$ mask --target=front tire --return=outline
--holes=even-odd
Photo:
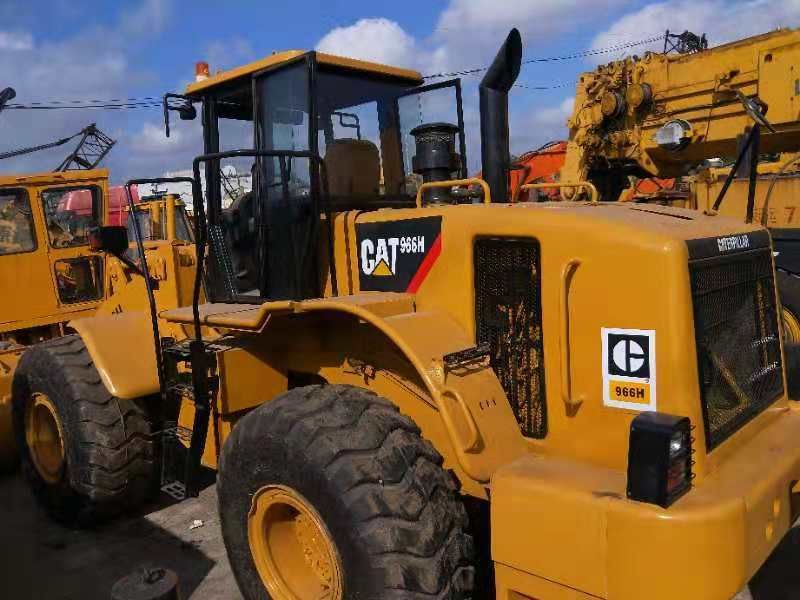
[[[157,488],[158,476],[152,425],[144,402],[116,398],[107,391],[81,338],[75,334],[34,345],[25,351],[16,370],[12,387],[12,405],[15,435],[20,454],[22,471],[36,496],[56,521],[71,526],[87,526],[101,520],[135,508],[145,502]]]
[[[238,422],[222,450],[218,483],[219,506],[223,536],[231,565],[242,594],[248,600],[309,600],[313,598],[374,600],[425,599],[464,600],[473,598],[474,575],[472,538],[467,532],[467,517],[452,476],[442,468],[442,457],[421,435],[416,425],[387,401],[366,390],[349,386],[331,385],[296,388],[259,407]]]

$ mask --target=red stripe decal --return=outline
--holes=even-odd
[[[438,234],[428,253],[423,260],[408,286],[406,290],[407,293],[416,293],[426,278],[433,265],[441,253],[442,246],[441,233]]]

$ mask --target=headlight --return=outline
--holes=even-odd
[[[689,123],[681,119],[677,119],[668,122],[664,125],[655,133],[654,140],[660,147],[670,151],[679,151],[686,147],[692,138],[692,129]]]

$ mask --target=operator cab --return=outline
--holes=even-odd
[[[450,138],[449,175],[443,178],[466,178],[466,159],[460,81],[454,80],[424,86],[419,72],[319,53],[289,51],[210,77],[199,76],[188,88],[183,107],[170,106],[186,118],[193,102],[201,102],[205,155],[249,148],[240,154],[208,158],[199,162],[206,197],[210,253],[208,285],[212,301],[258,303],[262,301],[320,297],[332,261],[328,227],[335,212],[413,206],[422,177],[414,166],[415,140],[420,125],[440,122]]]

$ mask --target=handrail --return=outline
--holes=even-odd
[[[569,336],[570,332],[569,309],[568,297],[571,278],[581,263],[580,259],[574,258],[566,263],[562,269],[560,297],[560,323],[561,327],[560,336],[561,379],[562,399],[566,405],[573,408],[578,406],[583,402],[582,398],[573,398],[571,386],[571,361]]]
[[[553,182],[522,184],[515,192],[512,199],[512,203],[516,203],[522,190],[535,189],[569,188],[576,189],[584,188],[589,191],[590,201],[593,205],[598,203],[599,194],[594,184],[588,181],[581,181],[577,182]]]
[[[423,183],[418,189],[416,199],[416,208],[422,208],[422,195],[424,190],[433,188],[461,186],[476,185],[480,185],[483,191],[483,202],[487,204],[491,203],[491,193],[487,182],[480,178],[475,177],[471,178],[463,179],[440,181]]]

